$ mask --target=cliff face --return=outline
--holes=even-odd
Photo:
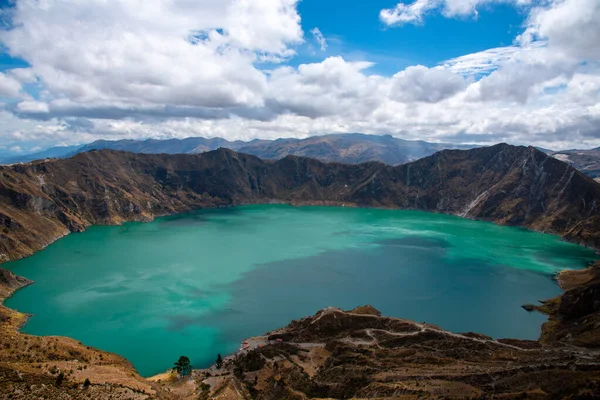
[[[278,161],[269,161],[223,149],[197,155],[136,154],[105,150],[82,153],[68,159],[0,167],[0,262],[29,255],[69,232],[80,231],[93,224],[116,224],[133,220],[149,220],[157,216],[200,208],[276,201],[297,204],[336,204],[421,210],[447,213],[505,224],[522,226],[565,236],[569,240],[600,249],[598,206],[600,186],[568,165],[533,148],[517,147],[502,144],[488,148],[444,151],[412,163],[396,167],[375,163],[351,165],[333,163],[327,164],[311,159],[290,156]]]

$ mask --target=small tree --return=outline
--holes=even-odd
[[[221,354],[218,354],[216,361],[216,365],[217,369],[221,369],[223,365],[223,360]]]
[[[191,373],[192,367],[189,358],[185,356],[181,356],[177,362],[175,362],[174,366],[176,371],[183,377],[188,375]]]
[[[87,378],[86,378],[83,385],[84,389],[87,389],[91,384],[90,380]]]
[[[55,384],[56,387],[60,387],[62,385],[65,376],[63,372],[60,372],[56,379]]]

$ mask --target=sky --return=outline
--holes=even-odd
[[[600,0],[583,0],[229,0],[0,0],[0,154],[31,152],[54,146],[75,145],[102,139],[182,138],[191,136],[222,137],[232,140],[268,139],[351,132],[392,135],[403,139],[488,145],[503,142],[555,149],[600,147]]]

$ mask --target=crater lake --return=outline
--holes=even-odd
[[[148,376],[167,370],[182,355],[188,356],[197,369],[211,365],[219,352],[224,355],[236,351],[244,338],[259,335],[330,306],[348,309],[371,303],[385,315],[431,323],[455,332],[477,332],[496,337],[537,339],[545,316],[524,311],[521,305],[555,297],[560,291],[552,276],[559,270],[583,268],[596,257],[593,250],[560,241],[559,237],[446,215],[409,211],[331,207],[293,207],[285,205],[253,205],[226,209],[208,210],[160,218],[150,223],[127,223],[121,226],[94,226],[83,233],[71,234],[31,257],[5,264],[6,268],[35,282],[5,301],[7,306],[32,315],[22,331],[29,334],[69,336],[100,349],[116,353],[129,359],[142,375]]]

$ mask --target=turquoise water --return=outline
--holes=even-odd
[[[7,301],[8,306],[34,315],[23,330],[30,334],[71,336],[93,346],[125,356],[146,376],[166,370],[182,355],[188,355],[196,368],[211,365],[217,354],[234,352],[243,338],[267,332],[330,305],[347,309],[370,303],[387,315],[426,321],[457,332],[476,331],[496,337],[537,338],[544,316],[523,311],[519,305],[553,297],[561,292],[551,277],[557,270],[583,267],[595,258],[594,251],[559,241],[553,236],[443,215],[409,211],[313,207],[295,208],[283,205],[261,205],[199,212],[159,219],[151,223],[130,223],[117,227],[93,227],[83,233],[70,235],[31,257],[4,265],[11,270],[36,281]]]

